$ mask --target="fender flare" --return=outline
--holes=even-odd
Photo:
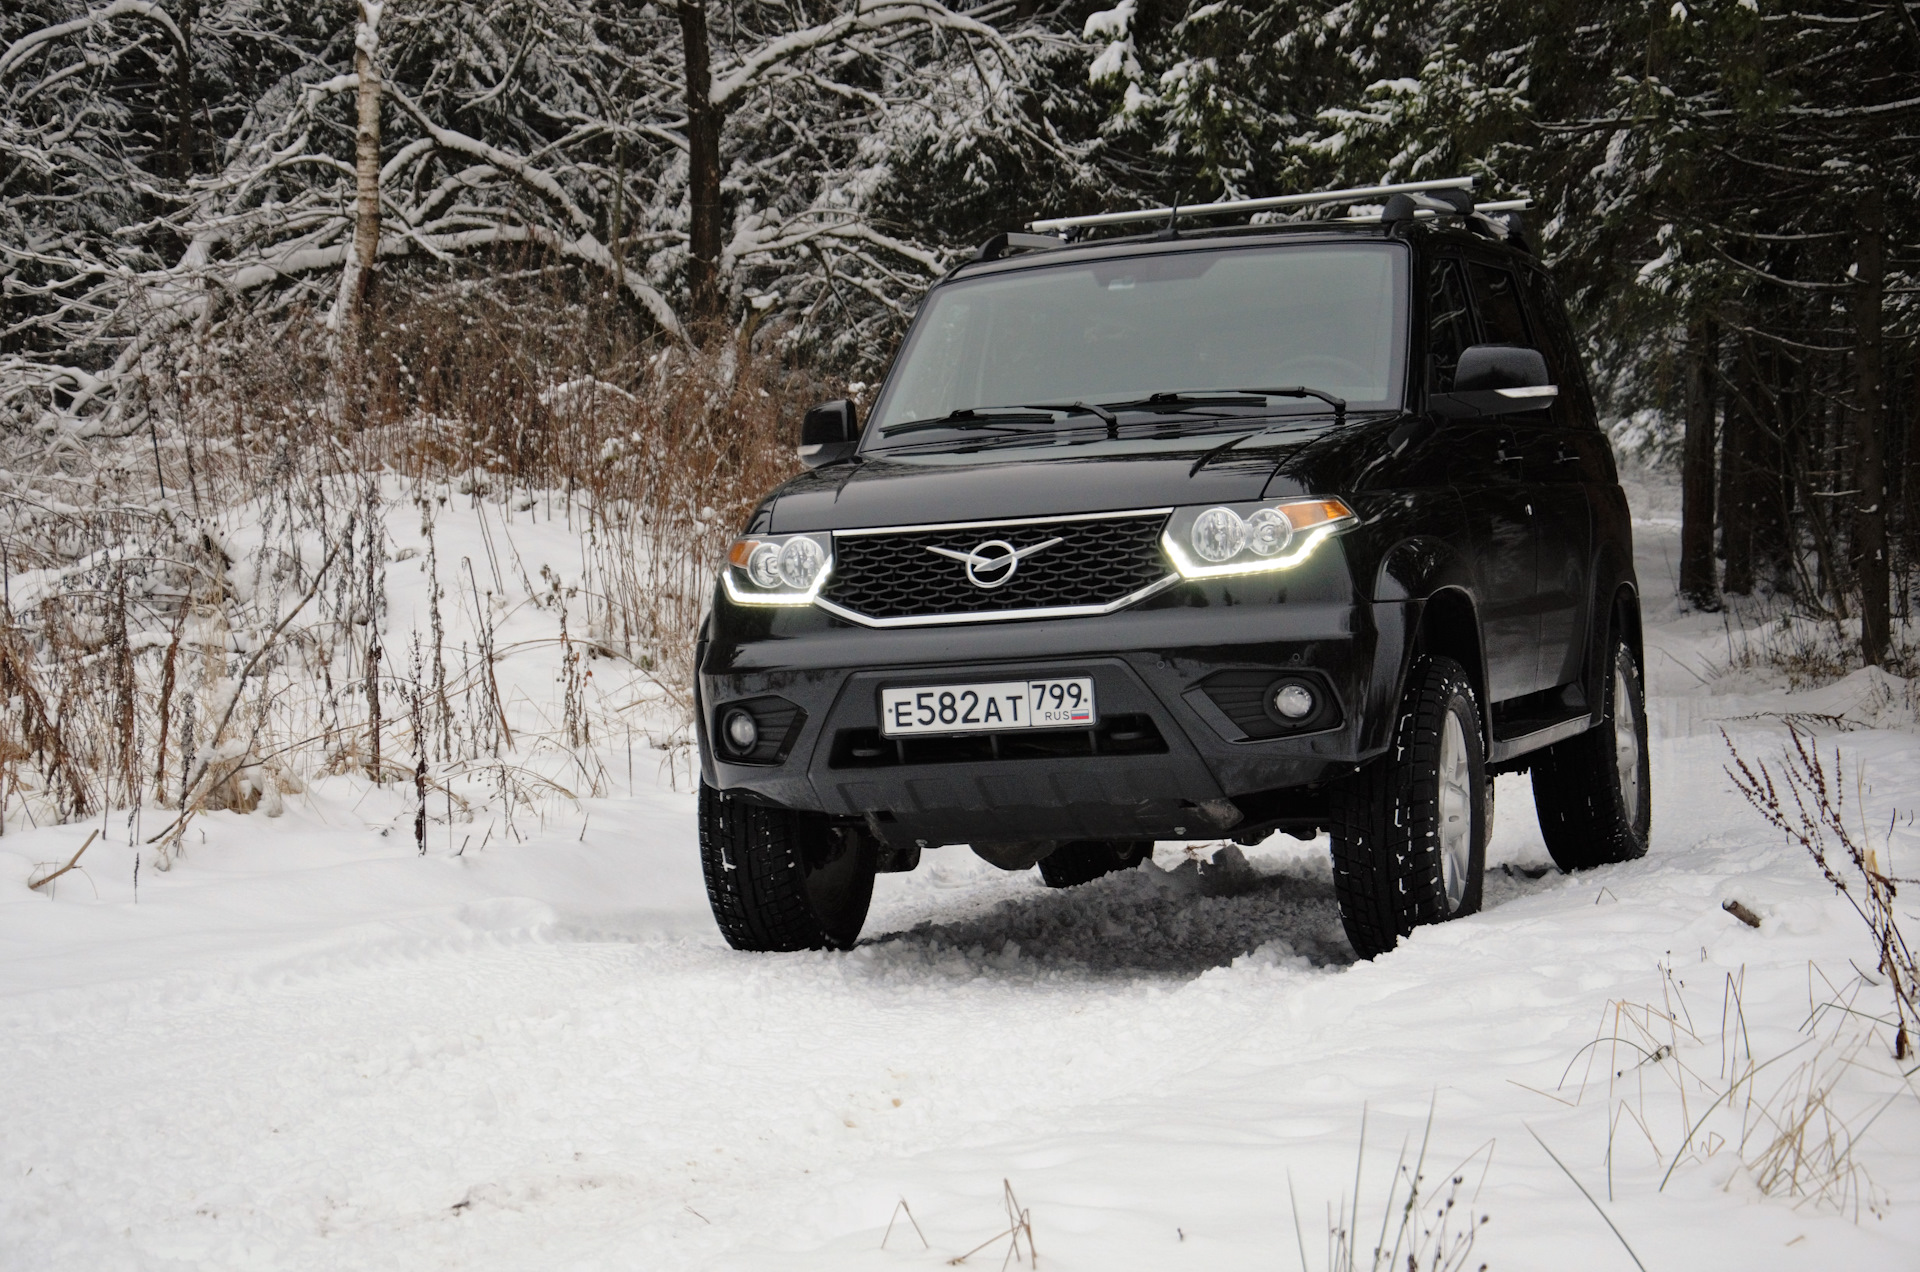
[[[1404,624],[1399,641],[1381,643],[1381,657],[1374,674],[1386,693],[1375,692],[1375,702],[1386,709],[1378,714],[1380,736],[1360,739],[1363,750],[1380,749],[1390,744],[1388,733],[1416,656],[1427,651],[1455,658],[1465,668],[1481,699],[1482,727],[1487,738],[1492,738],[1492,721],[1485,654],[1477,613],[1477,595],[1469,559],[1455,547],[1435,536],[1412,536],[1393,545],[1381,558],[1371,588],[1375,603],[1401,608]],[[1446,618],[1453,618],[1452,630],[1444,632],[1436,625]]]

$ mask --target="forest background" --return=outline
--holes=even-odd
[[[13,798],[14,769],[62,815],[145,798],[186,806],[251,756],[222,731],[279,700],[248,682],[299,600],[330,633],[303,656],[326,685],[325,736],[359,730],[358,762],[382,781],[381,734],[407,717],[424,775],[422,684],[436,685],[442,761],[454,753],[437,609],[430,672],[383,656],[379,473],[452,484],[471,497],[584,500],[591,651],[624,657],[675,695],[717,552],[759,492],[792,468],[791,434],[809,398],[864,388],[883,371],[924,289],[991,235],[1039,216],[1471,174],[1485,197],[1531,197],[1531,232],[1575,310],[1618,450],[1684,471],[1681,592],[1703,610],[1749,596],[1828,623],[1846,662],[1915,673],[1910,627],[1920,551],[1920,367],[1915,289],[1920,262],[1920,15],[1904,0],[1426,0],[942,4],[939,0],[332,0],[16,0],[0,12],[0,477],[6,491],[0,803]],[[265,491],[288,494],[261,534],[273,588],[236,585],[212,517]],[[183,723],[172,697],[181,642],[224,651],[200,712]],[[218,618],[219,639],[196,637],[189,615]]]

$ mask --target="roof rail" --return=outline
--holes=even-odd
[[[1178,206],[1038,220],[1029,223],[1027,230],[1038,233],[1151,221],[1171,222],[1179,218],[1250,213],[1267,210],[1383,198],[1396,194],[1414,194],[1443,190],[1472,190],[1477,180],[1473,176],[1451,178],[1252,199],[1231,200],[1188,206]]]

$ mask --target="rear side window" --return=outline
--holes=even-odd
[[[1431,263],[1427,301],[1430,392],[1445,393],[1452,391],[1455,372],[1461,353],[1474,342],[1465,282],[1458,261],[1443,257]]]
[[[1475,299],[1486,343],[1526,346],[1534,345],[1528,325],[1518,284],[1510,271],[1480,262],[1471,262],[1469,266]]]
[[[1544,273],[1530,272],[1527,277],[1529,307],[1533,315],[1533,326],[1541,334],[1540,348],[1560,393],[1555,405],[1555,421],[1569,425],[1582,424],[1597,425],[1594,405],[1579,353],[1579,348],[1557,291]]]

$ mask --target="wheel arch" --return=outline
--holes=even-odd
[[[1639,594],[1633,581],[1621,581],[1615,588],[1610,613],[1610,626],[1626,640],[1644,677],[1646,668]]]
[[[1604,608],[1596,604],[1589,640],[1589,651],[1583,685],[1590,708],[1590,720],[1597,725],[1603,716],[1606,689],[1604,681],[1610,673],[1615,639],[1624,639],[1639,667],[1644,684],[1646,668],[1639,593],[1634,580],[1627,578],[1614,581],[1610,593],[1602,593]]]
[[[1414,661],[1426,652],[1451,657],[1465,669],[1480,700],[1480,725],[1487,739],[1492,738],[1492,705],[1486,695],[1486,656],[1480,642],[1480,619],[1473,594],[1473,563],[1451,542],[1434,534],[1410,534],[1383,551],[1373,574],[1373,600],[1405,604],[1405,624],[1398,645],[1398,665],[1394,665],[1392,650],[1381,648],[1388,660],[1377,666],[1377,687],[1370,700],[1381,708],[1379,722],[1360,739],[1364,751],[1377,751],[1387,746]],[[1379,684],[1390,676],[1391,684]]]
[[[1377,602],[1407,601],[1418,608],[1391,687],[1389,717],[1403,696],[1414,662],[1422,653],[1452,657],[1466,670],[1481,703],[1483,735],[1490,740],[1492,723],[1487,673],[1476,604],[1471,561],[1455,544],[1440,536],[1421,534],[1402,538],[1382,554],[1373,577],[1372,595]],[[1386,736],[1368,740],[1385,746]]]
[[[1406,665],[1402,670],[1400,692],[1404,694],[1406,681],[1414,660],[1423,655],[1450,657],[1465,669],[1479,699],[1484,736],[1490,744],[1492,735],[1491,703],[1487,687],[1487,672],[1476,606],[1470,593],[1463,587],[1450,585],[1437,589],[1425,599]]]

